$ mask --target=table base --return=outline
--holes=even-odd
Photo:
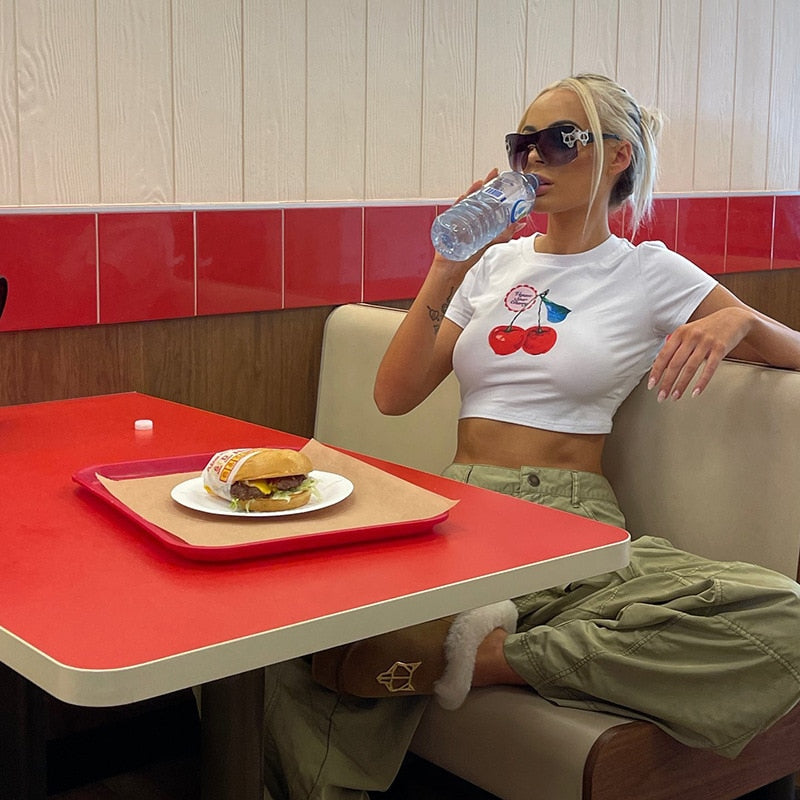
[[[38,687],[5,665],[0,663],[0,766],[0,799],[5,800],[44,800],[47,794],[46,738],[47,734],[47,695]]]
[[[263,763],[262,756],[264,688],[264,669],[257,669],[248,672],[205,684],[201,688],[201,770],[201,800],[263,800]]]
[[[205,684],[201,688],[201,800],[263,800],[262,769],[264,669],[256,670]],[[0,665],[0,800],[45,800],[48,796],[48,776],[47,751],[49,694],[5,665]]]

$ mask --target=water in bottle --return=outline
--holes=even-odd
[[[447,258],[456,261],[465,260],[502,233],[509,225],[522,219],[532,211],[539,182],[535,175],[509,171],[501,174],[438,216],[434,221],[431,232],[431,239],[436,250]]]

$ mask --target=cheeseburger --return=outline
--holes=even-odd
[[[308,474],[312,469],[311,461],[306,455],[298,451],[289,449],[254,448],[222,451],[214,455],[202,473],[204,488],[210,493],[230,501],[232,507],[243,512],[271,512],[288,510],[305,505],[310,500],[314,481]]]

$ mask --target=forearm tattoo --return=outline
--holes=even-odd
[[[440,327],[443,319],[455,292],[455,287],[451,287],[450,291],[446,299],[438,309],[427,305],[428,314],[433,326],[434,333],[438,333]]]

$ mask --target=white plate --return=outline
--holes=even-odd
[[[201,476],[184,481],[173,488],[170,494],[174,500],[185,507],[194,510],[218,515],[251,518],[284,516],[307,513],[325,508],[340,502],[350,495],[354,488],[352,482],[343,476],[314,469],[308,474],[316,480],[311,499],[306,505],[282,511],[260,512],[252,512],[236,511],[230,507],[229,501],[211,494],[205,490]]]

